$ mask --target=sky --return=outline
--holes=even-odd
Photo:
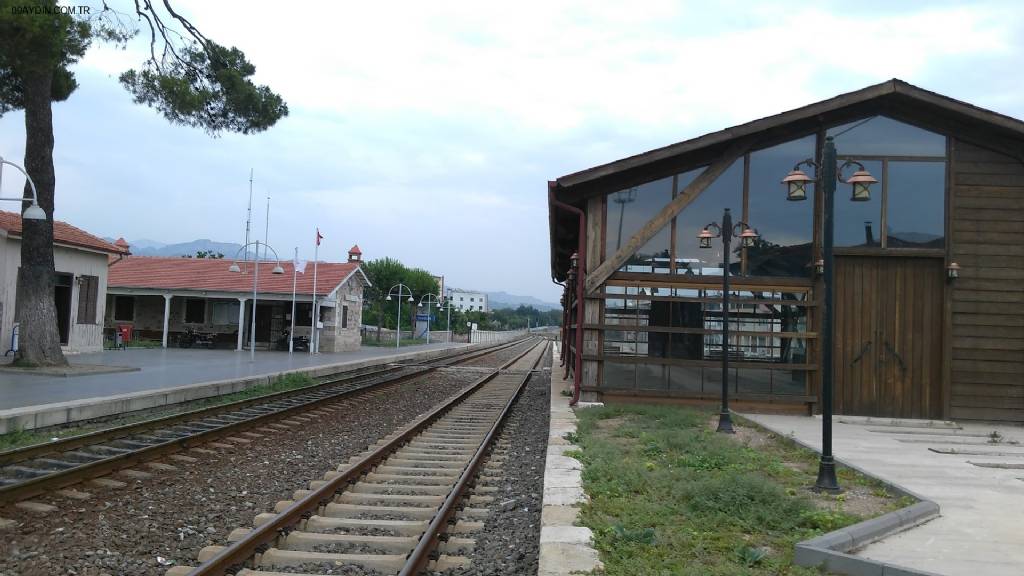
[[[98,44],[75,69],[81,88],[66,102],[54,104],[56,217],[103,236],[174,243],[203,238],[240,243],[244,238],[250,169],[254,170],[253,228],[262,240],[270,196],[269,243],[285,259],[298,247],[300,258],[312,258],[315,227],[325,235],[319,258],[339,262],[356,242],[367,260],[387,256],[446,277],[446,286],[529,295],[556,302],[561,289],[550,281],[546,182],[560,176],[895,78],[1017,118],[1024,116],[1024,3],[1015,0],[961,2],[929,1],[795,2],[691,1],[394,2],[288,2],[178,0],[172,4],[215,42],[242,49],[256,68],[255,80],[283,95],[291,114],[263,134],[211,137],[201,130],[172,125],[150,108],[134,104],[116,77],[144,60],[146,44],[137,39],[124,50]],[[22,163],[25,137],[22,112],[0,116],[0,156]],[[22,181],[7,174],[2,195],[19,195]],[[128,0],[109,0],[111,7],[130,12]]]

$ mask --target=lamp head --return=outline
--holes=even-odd
[[[707,249],[711,248],[711,241],[714,236],[709,229],[706,227],[701,230],[698,236],[699,242],[699,247],[703,249]]]
[[[411,296],[410,296],[407,301],[409,302],[413,302],[414,300],[415,299]]]
[[[861,202],[870,200],[870,186],[878,182],[867,170],[862,169],[855,172],[845,183],[852,184],[852,193],[851,200]]]
[[[239,273],[242,271],[241,270],[237,263],[232,263],[229,267],[228,271],[231,272],[235,273]]]
[[[279,274],[284,274],[284,270],[282,266],[279,264],[272,269],[272,274],[281,275]]]
[[[26,220],[46,220],[46,213],[37,203],[33,202],[25,211],[22,215],[22,218]]]
[[[741,246],[749,248],[754,246],[755,240],[759,238],[759,236],[756,231],[751,229],[752,228],[746,227],[740,236],[741,240]]]
[[[787,186],[787,200],[792,201],[802,201],[807,199],[807,184],[815,181],[799,168],[794,168],[781,182]]]
[[[390,294],[384,299],[387,301],[391,301],[392,299]]]

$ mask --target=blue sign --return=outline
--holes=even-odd
[[[433,315],[423,314],[417,314],[416,317],[416,321],[431,321],[435,320]]]

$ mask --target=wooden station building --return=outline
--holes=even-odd
[[[1024,421],[1024,122],[894,80],[811,105],[567,175],[548,183],[552,278],[563,285],[565,365],[583,399],[718,402],[721,387],[723,254],[720,241],[701,251],[696,237],[708,223],[721,221],[724,209],[760,233],[753,247],[732,249],[730,324],[730,391],[740,410],[815,410],[821,395],[821,355],[823,201],[820,186],[809,185],[806,202],[789,202],[781,181],[801,160],[812,159],[820,166],[825,139],[832,136],[840,162],[857,161],[878,180],[867,202],[850,202],[850,187],[839,182],[835,198],[835,311],[834,356],[835,412],[841,414],[893,417]]]

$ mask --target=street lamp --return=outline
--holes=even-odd
[[[430,330],[431,312],[430,308],[431,304],[436,304],[440,308],[441,303],[440,296],[431,293],[427,293],[422,296],[418,304],[418,307],[422,308],[425,299],[427,303],[427,313],[428,317],[427,324],[427,344],[430,344]]]
[[[251,244],[256,246],[254,263],[253,261],[254,268],[252,317],[250,331],[250,355],[251,361],[254,361],[255,349],[255,336],[257,304],[257,293],[260,261],[259,254],[260,245],[264,246],[264,256],[268,249],[274,253],[277,263],[270,273],[275,274],[284,274],[284,270],[280,263],[279,257],[275,250],[266,243],[262,243],[257,240],[249,243],[239,248],[233,259],[233,263],[229,266],[228,271],[235,273],[242,273],[242,269],[238,264],[238,254],[243,251],[248,249]]]
[[[825,140],[821,167],[810,158],[798,163],[782,181],[787,188],[787,199],[793,201],[806,200],[806,185],[811,182],[820,183],[822,187],[824,207],[823,254],[822,260],[824,292],[824,305],[822,325],[822,402],[823,434],[822,449],[815,489],[820,491],[839,492],[840,488],[837,479],[832,448],[833,370],[833,342],[834,312],[833,308],[834,254],[834,201],[837,180],[852,185],[851,201],[870,201],[870,186],[878,181],[860,163],[849,160],[839,166],[833,136]],[[821,178],[813,179],[799,169],[802,164],[815,168]],[[849,165],[859,168],[849,179],[843,180],[842,173]]]
[[[397,329],[396,332],[396,348],[400,348],[401,304],[401,298],[406,295],[408,295],[408,302],[414,302],[414,300],[411,289],[407,286],[401,283],[391,287],[385,299],[387,301],[392,301],[392,295],[395,295],[398,300]],[[395,291],[397,288],[397,294]]]
[[[4,163],[12,166],[21,172],[26,178],[30,186],[32,193],[31,205],[22,213],[23,220],[46,220],[47,217],[45,211],[39,206],[37,190],[33,181],[24,168],[0,157],[0,191],[2,191],[2,170]],[[0,197],[0,200],[22,202],[29,201],[29,199],[22,197],[11,198]]]
[[[450,344],[451,340],[451,324],[450,324],[452,305],[451,293],[449,289],[447,300],[438,303],[439,309],[443,307],[447,309],[446,332],[446,344]]]
[[[730,209],[726,208],[723,214],[721,224],[713,222],[705,226],[698,235],[700,248],[711,249],[711,238],[721,238],[724,246],[724,255],[722,317],[722,389],[721,408],[717,432],[732,434],[735,433],[732,423],[728,403],[729,335],[729,317],[730,295],[729,285],[731,242],[733,236],[739,236],[743,247],[748,248],[753,246],[759,235],[744,222],[737,222],[734,227]]]

